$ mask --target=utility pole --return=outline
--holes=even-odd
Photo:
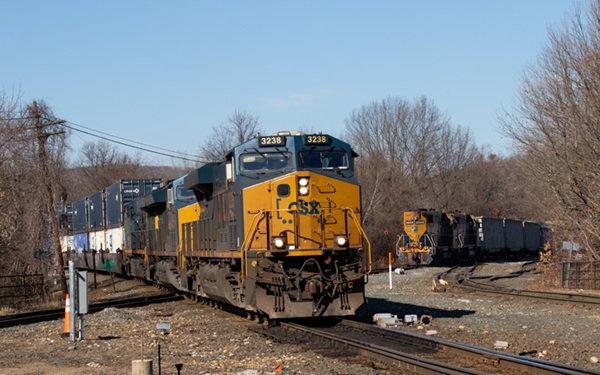
[[[54,204],[54,200],[52,184],[46,153],[46,142],[49,137],[55,135],[63,134],[65,131],[58,131],[49,133],[44,132],[44,128],[54,125],[59,125],[65,122],[64,120],[42,123],[36,100],[34,101],[32,107],[33,116],[35,120],[36,135],[38,140],[38,154],[39,160],[42,170],[42,177],[45,184],[52,232],[54,240],[55,253],[57,260],[58,271],[63,298],[64,298],[68,292],[66,277],[64,271],[64,264],[56,215]]]

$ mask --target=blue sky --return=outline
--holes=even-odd
[[[209,134],[212,126],[224,123],[237,108],[259,116],[261,125],[268,133],[290,129],[310,129],[340,135],[344,129],[344,122],[353,110],[390,96],[412,99],[423,94],[451,117],[453,124],[471,128],[477,145],[489,145],[493,153],[510,154],[510,143],[499,134],[497,116],[502,107],[511,107],[526,67],[534,63],[546,42],[548,25],[559,25],[579,2],[572,0],[486,0],[339,1],[13,1],[0,1],[0,90],[9,95],[20,92],[24,101],[44,99],[59,118],[122,137],[172,150],[194,153]],[[73,147],[96,139],[77,134],[73,138]]]

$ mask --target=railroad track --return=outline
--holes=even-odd
[[[521,270],[504,275],[472,275],[477,266],[471,268],[466,270],[458,270],[453,268],[439,275],[438,278],[444,278],[452,275],[455,282],[453,285],[464,289],[475,291],[521,298],[540,300],[547,302],[573,304],[589,307],[600,307],[600,296],[596,295],[573,293],[549,292],[520,289],[502,285],[496,282],[498,280],[517,277],[529,272],[536,271],[532,267],[532,263],[524,263]]]
[[[312,327],[295,323],[283,323],[279,326],[266,328],[258,332],[269,336],[278,341],[292,341],[298,343],[315,344],[336,352],[351,352],[397,368],[401,371],[422,374],[561,374],[600,374],[599,372],[582,368],[494,351],[490,349],[477,347],[380,327],[348,320],[344,320],[335,325],[324,327]]]
[[[171,293],[153,296],[129,298],[90,304],[88,309],[89,313],[94,313],[110,307],[117,308],[136,307],[159,303],[175,301],[183,299],[183,296]],[[62,309],[54,309],[35,311],[4,316],[0,316],[0,328],[9,327],[24,324],[29,324],[44,321],[54,320],[64,318],[65,311],[63,307]]]

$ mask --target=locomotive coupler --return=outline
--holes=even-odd
[[[311,280],[306,283],[305,287],[305,291],[310,293],[312,295],[321,294],[323,291],[323,283],[320,281],[315,280]]]

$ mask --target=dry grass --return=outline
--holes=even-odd
[[[64,301],[60,295],[61,294],[51,294],[46,296],[36,296],[28,298],[22,298],[5,300],[0,308],[0,316],[7,315],[16,314],[31,311],[53,309],[64,307]]]

